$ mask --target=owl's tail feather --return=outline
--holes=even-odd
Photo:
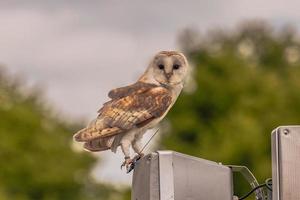
[[[97,132],[95,130],[94,132],[91,128],[87,127],[88,128],[85,128],[81,130],[74,134],[73,139],[78,142],[82,142],[91,140],[93,138],[90,136],[95,135],[93,134]]]
[[[103,151],[110,149],[111,146],[115,137],[116,136],[112,136],[110,137],[103,138],[97,139],[95,139],[91,141],[84,143],[84,149],[92,152]]]
[[[104,123],[104,119],[98,118],[94,120],[87,126],[87,127],[79,131],[73,136],[75,141],[81,142],[85,142],[90,141],[97,138],[104,137],[108,137],[114,134],[118,129],[119,132],[119,129],[118,128],[114,128],[106,127],[108,126]]]
[[[80,142],[87,142],[95,139],[106,138],[110,138],[110,137],[115,135],[121,132],[122,132],[122,130],[116,127],[111,128],[107,128],[100,130],[99,130],[94,127],[87,127],[77,132],[73,137],[75,141]]]

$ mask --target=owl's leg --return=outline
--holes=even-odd
[[[128,171],[129,166],[132,162],[133,161],[130,157],[130,144],[132,144],[128,141],[122,141],[121,143],[121,147],[122,151],[125,156],[124,159],[125,157],[125,161],[122,163],[121,168],[125,166]]]
[[[135,153],[136,152],[138,154],[134,159],[140,158],[144,156],[144,153],[142,153],[142,138],[144,133],[142,132],[138,134],[135,137],[135,138],[132,143],[132,147]]]
[[[132,148],[136,154],[137,153],[139,156],[143,157],[144,155],[142,152],[142,139],[143,135],[142,137],[135,138],[132,143]]]

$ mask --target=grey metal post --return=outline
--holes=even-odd
[[[273,200],[300,200],[300,126],[281,126],[274,130],[272,134],[272,164],[273,196]]]

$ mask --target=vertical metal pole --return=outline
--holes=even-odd
[[[272,167],[273,189],[273,200],[300,200],[300,137],[300,126],[283,126],[274,130],[272,134]]]

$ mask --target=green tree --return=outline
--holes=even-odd
[[[92,166],[96,160],[87,153],[77,153],[71,148],[72,142],[72,136],[77,126],[58,118],[51,109],[44,104],[40,94],[37,90],[28,90],[22,89],[24,84],[20,80],[7,75],[1,69],[0,74],[0,179],[0,199],[5,200],[50,199],[70,199],[74,200],[79,199],[85,200],[100,199],[122,199],[122,194],[111,187],[101,184],[96,184],[90,176],[89,173]]]
[[[299,124],[300,96],[300,47],[297,33],[291,27],[287,26],[281,29],[274,30],[267,23],[254,21],[245,23],[232,30],[214,30],[203,36],[194,30],[186,30],[179,37],[180,44],[194,67],[193,74],[193,80],[187,86],[187,91],[180,96],[175,106],[168,115],[168,119],[172,126],[163,136],[161,145],[165,148],[228,164],[245,165],[251,169],[260,182],[271,176],[271,157],[270,134],[273,129],[280,125]],[[244,182],[236,185],[238,194],[243,194],[250,189]]]

